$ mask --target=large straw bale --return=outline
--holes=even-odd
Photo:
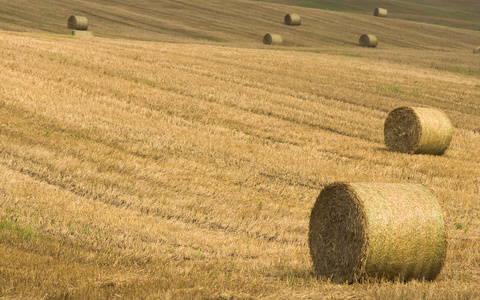
[[[473,53],[475,54],[480,52],[480,46],[478,46],[474,48]]]
[[[445,152],[449,145],[452,137],[452,124],[446,114],[440,110],[436,109],[415,107],[399,107],[389,112],[385,121],[384,128],[385,144],[391,150],[400,152],[414,154],[430,154],[441,155]]]
[[[377,8],[379,7],[375,8],[374,12],[374,16],[381,17],[387,17],[388,13],[388,10],[383,8]]]
[[[267,33],[264,37],[263,39],[263,43],[269,45],[278,45],[282,43],[283,41],[282,37],[280,35],[276,34],[271,34]]]
[[[447,247],[445,225],[441,208],[433,192],[420,184],[384,183],[342,183],[338,182],[325,187],[317,198],[311,213],[308,241],[315,271],[317,275],[328,278],[338,283],[361,281],[370,278],[380,278],[391,280],[407,281],[412,279],[431,280],[435,279],[444,265]]]
[[[375,35],[369,34],[362,34],[359,40],[359,45],[365,47],[376,47],[378,43],[377,37]]]
[[[80,30],[87,30],[88,28],[88,20],[86,17],[82,16],[75,16],[73,15],[69,17],[68,22],[67,24],[69,29]]]
[[[300,15],[299,15],[295,13],[290,13],[285,16],[284,21],[286,25],[301,25],[301,19]]]

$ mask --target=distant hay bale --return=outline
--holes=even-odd
[[[68,22],[68,27],[69,29],[80,30],[87,30],[88,28],[88,20],[86,17],[80,16],[75,16],[73,15],[69,17]]]
[[[376,47],[378,43],[377,37],[375,35],[367,34],[362,34],[359,40],[359,45],[365,47]]]
[[[444,265],[447,247],[445,225],[441,208],[434,193],[420,184],[380,183],[340,183],[336,182],[324,188],[317,198],[311,213],[309,228],[308,241],[314,268],[317,275],[328,278],[337,283],[353,282],[370,278],[406,281],[413,279],[424,280],[434,280]]]
[[[72,35],[80,37],[91,37],[93,36],[93,32],[91,31],[77,30],[73,30],[72,33]]]
[[[387,17],[388,11],[387,9],[381,8],[375,8],[374,12],[374,16],[381,17]]]
[[[479,52],[480,52],[480,46],[478,46],[474,48],[473,53],[475,54]]]
[[[283,41],[281,36],[277,34],[268,34],[268,33],[264,36],[263,41],[263,43],[267,45],[278,45],[282,43]]]
[[[452,135],[452,123],[444,112],[436,109],[413,107],[399,107],[389,112],[385,121],[384,128],[385,144],[391,150],[406,153],[442,155],[448,147],[450,143]]]
[[[301,25],[301,19],[300,15],[299,15],[295,13],[290,13],[285,16],[284,21],[286,25]]]

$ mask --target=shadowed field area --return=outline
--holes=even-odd
[[[478,55],[472,54],[477,31],[343,12],[298,7],[305,21],[298,28],[287,28],[281,23],[288,6],[250,1],[227,1],[230,10],[216,2],[182,1],[152,5],[152,15],[128,19],[126,15],[145,13],[149,1],[117,5],[114,11],[112,2],[82,2],[97,37],[80,39],[67,36],[66,21],[69,14],[82,12],[80,8],[51,1],[35,10],[47,29],[30,26],[19,4],[6,4],[12,20],[0,24],[0,140],[0,295],[9,298],[205,298],[222,299],[279,298],[466,299],[479,297],[480,231],[480,89]],[[309,216],[316,197],[325,185],[334,181],[422,183],[433,190],[439,199],[447,226],[448,244],[446,263],[436,282],[378,282],[338,285],[314,276],[307,240]],[[442,108],[454,124],[452,143],[443,156],[401,154],[386,150],[383,139],[383,124],[389,110],[404,105]],[[364,30],[373,31],[381,38],[377,49],[366,49],[355,45]],[[285,36],[285,45],[270,47],[260,44],[264,33],[273,28]],[[50,13],[56,7],[64,9],[55,16]],[[179,11],[184,18],[172,18]],[[157,25],[165,19],[169,25]]]
[[[387,9],[388,13],[387,17],[395,19],[440,25],[450,27],[462,28],[476,31],[480,30],[480,26],[477,21],[480,14],[480,3],[468,0],[453,1],[445,0],[419,0],[421,1],[407,0],[398,1],[394,0],[367,0],[361,1],[341,0],[337,1],[325,0],[309,0],[305,1],[293,0],[261,0],[265,2],[278,3],[295,6],[345,12],[356,14],[368,15],[372,15],[375,7]]]
[[[480,4],[473,1],[455,2],[440,0],[431,1],[427,4],[422,1],[378,1],[370,0],[361,2],[344,0],[338,1],[301,1],[285,0],[274,3],[245,0],[207,0],[153,1],[149,0],[131,1],[77,1],[66,4],[58,0],[37,1],[17,0],[3,3],[0,12],[0,28],[8,30],[69,34],[66,24],[69,15],[82,15],[89,19],[89,30],[101,37],[134,39],[152,41],[187,42],[256,47],[267,32],[282,34],[286,46],[315,47],[323,47],[333,45],[357,45],[360,35],[367,32],[377,35],[383,48],[392,45],[410,49],[430,49],[467,48],[470,52],[478,43],[478,32],[480,28],[477,21],[480,16]],[[301,15],[303,26],[291,27],[283,25],[285,14],[294,10]],[[378,18],[373,16],[373,9],[378,6],[386,6],[389,10],[389,18]],[[457,26],[443,26],[435,19],[440,19],[449,24],[462,23]]]

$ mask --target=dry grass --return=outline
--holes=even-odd
[[[73,36],[80,37],[80,38],[87,37],[91,37],[93,36],[93,32],[92,31],[78,30],[73,30],[72,33]]]
[[[305,7],[335,11],[343,11],[356,14],[365,15],[372,15],[372,8],[380,4],[384,5],[388,4],[388,18],[434,24],[438,24],[444,26],[462,28],[472,30],[480,30],[477,20],[480,16],[480,3],[473,1],[459,1],[437,0],[433,1],[423,0],[411,0],[380,2],[376,0],[353,1],[349,0],[325,1],[309,0],[305,1],[287,0],[263,0],[261,1],[288,5],[299,5]]]
[[[157,1],[153,7],[120,2],[114,10],[107,1],[81,2],[87,7],[64,7],[54,0],[32,3],[21,0],[4,4],[0,28],[48,32],[56,34],[24,34],[0,31],[0,193],[0,295],[15,298],[304,298],[463,299],[479,297],[480,231],[479,199],[480,93],[478,64],[472,63],[476,32],[395,20],[368,16],[299,8],[303,25],[291,29],[280,21],[287,7],[250,1],[188,1]],[[315,277],[309,253],[307,237],[310,211],[321,188],[334,181],[415,182],[433,189],[445,213],[449,247],[445,267],[435,282],[383,283],[336,285]],[[387,151],[383,141],[383,123],[388,112],[398,106],[427,106],[444,110],[455,127],[449,150],[443,156],[409,155]],[[81,10],[94,11],[97,17],[88,16],[97,37],[89,39],[69,39],[64,17]],[[373,50],[356,46],[360,29],[382,35],[382,48]],[[289,42],[273,51],[260,43],[258,32],[278,32]],[[105,39],[101,36],[174,41],[170,43]]]
[[[2,63],[0,67],[0,172],[0,236],[1,296],[34,297],[112,298],[116,295],[127,298],[210,297],[263,298],[319,297],[410,298],[415,297],[446,299],[450,296],[471,297],[478,296],[480,241],[478,172],[480,165],[478,156],[480,112],[478,78],[416,66],[424,63],[412,61],[407,65],[359,57],[286,51],[274,51],[211,46],[119,41],[98,38],[79,40],[39,35],[0,32]],[[416,182],[432,188],[440,199],[449,233],[449,255],[439,278],[433,283],[413,282],[402,286],[394,283],[339,286],[315,278],[307,244],[309,215],[318,192],[325,184],[336,181]],[[412,156],[386,151],[383,142],[383,123],[388,111],[399,105],[431,105],[445,110],[455,125],[453,142],[443,157]],[[452,50],[451,57],[471,60]],[[340,54],[352,49],[339,48]]]
[[[30,1],[26,0],[17,0],[4,3],[0,12],[0,29],[65,34],[71,33],[66,27],[65,22],[70,15],[82,15],[88,18],[90,30],[94,31],[96,36],[112,38],[122,38],[153,41],[181,42],[239,46],[244,47],[264,47],[258,41],[264,33],[273,32],[281,35],[290,47],[316,47],[322,50],[326,46],[344,46],[357,44],[358,38],[364,32],[373,33],[381,38],[382,48],[400,47],[404,49],[431,50],[460,49],[471,54],[471,50],[477,45],[478,33],[471,29],[478,29],[478,17],[474,14],[472,18],[457,16],[451,21],[468,22],[468,28],[460,29],[439,25],[425,24],[402,20],[398,17],[400,7],[389,5],[389,18],[374,18],[371,11],[379,4],[369,0],[354,3],[349,0],[342,0],[337,2],[349,2],[345,8],[346,12],[315,9],[245,0],[183,0],[178,2],[142,0],[140,6],[137,2],[97,0],[73,1],[67,5],[61,0]],[[429,17],[444,20],[450,20],[442,14],[436,14],[427,10],[428,6],[409,2],[399,1],[394,5],[400,5],[406,19],[424,21]],[[293,11],[302,17],[302,26],[286,27],[283,21],[285,14]],[[478,10],[478,4],[461,4],[470,12]],[[359,4],[364,14],[350,13],[350,9]],[[282,0],[288,4],[297,4],[290,0]],[[455,4],[453,9],[459,10],[461,5]],[[439,10],[445,9],[438,3]]]

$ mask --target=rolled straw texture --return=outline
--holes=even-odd
[[[290,13],[285,16],[284,21],[286,25],[301,25],[301,19],[300,15],[299,15],[295,13]]]
[[[69,29],[80,30],[87,30],[88,28],[88,20],[86,17],[80,16],[75,16],[73,15],[69,17],[68,22],[68,27]]]
[[[407,281],[412,279],[431,280],[435,279],[444,265],[447,247],[445,225],[441,208],[433,192],[419,184],[375,183],[339,183],[330,184],[322,190],[315,203],[311,213],[308,240],[313,264],[316,274],[328,278],[337,283],[353,282],[370,278],[383,278],[389,280]]]
[[[385,145],[391,150],[406,153],[415,154],[430,154],[441,155],[445,152],[449,145],[452,137],[452,124],[448,117],[440,110],[427,108],[411,107],[400,107],[393,110],[388,114],[384,124]]]
[[[480,46],[478,46],[474,48],[473,53],[475,54],[479,52],[480,52]]]
[[[383,17],[387,17],[388,13],[388,10],[383,8],[375,8],[374,12],[374,16]]]
[[[369,34],[362,34],[359,40],[359,45],[365,47],[376,47],[378,43],[377,37],[375,35]]]
[[[268,34],[268,33],[264,36],[263,41],[263,43],[269,45],[278,45],[282,43],[283,41],[282,37],[280,35],[276,34]]]

